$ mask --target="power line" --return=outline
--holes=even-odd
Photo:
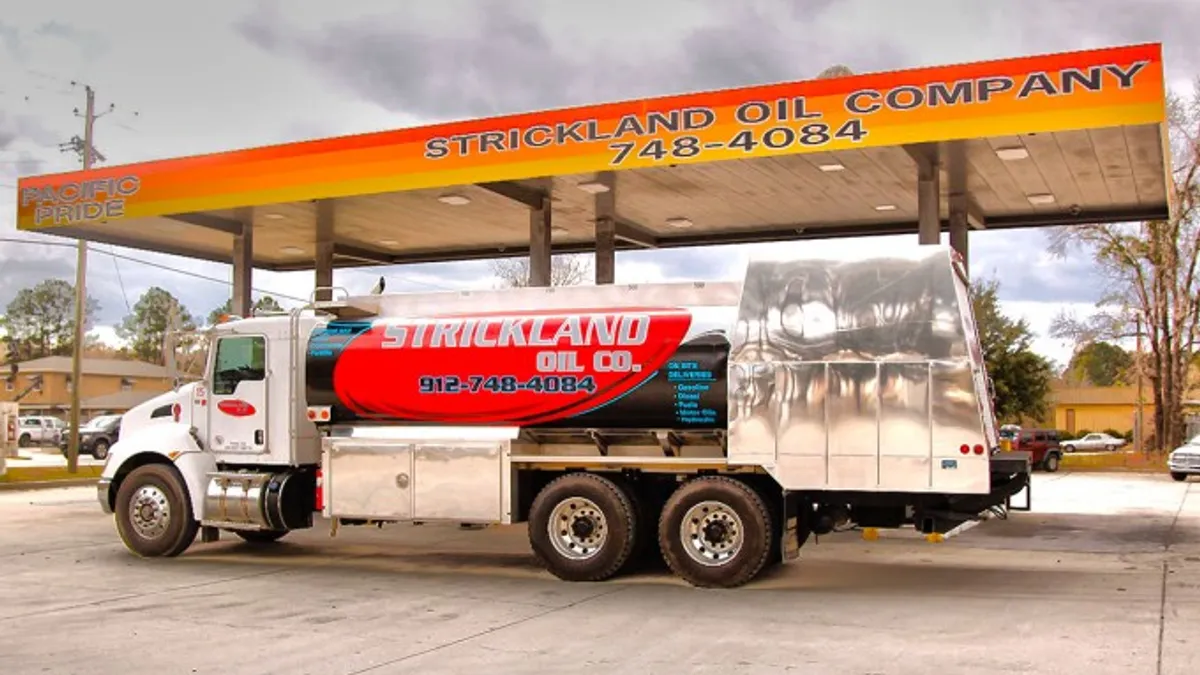
[[[152,267],[228,286],[232,285],[231,280],[214,277],[191,271],[181,269],[135,257],[122,254],[115,251],[107,251],[95,246],[89,245],[88,250],[93,252]],[[48,241],[40,241],[8,237],[0,237],[0,242],[21,244],[66,247],[74,248],[76,244],[64,242]],[[308,302],[308,299],[270,291],[258,288],[251,288],[252,291],[260,294],[302,302]]]

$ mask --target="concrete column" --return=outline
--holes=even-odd
[[[335,217],[334,208],[334,202],[330,200],[319,200],[316,205],[316,230],[315,269],[314,288],[329,288],[333,286],[333,265],[335,233],[334,228]],[[330,290],[316,292],[316,301],[328,301],[332,299]]]
[[[551,283],[551,267],[552,245],[551,239],[552,215],[551,197],[547,194],[541,198],[541,207],[530,210],[530,247],[529,285],[537,287],[548,287]]]
[[[597,182],[607,186],[608,190],[596,193],[594,206],[595,216],[595,247],[594,258],[595,280],[596,285],[615,283],[616,208],[617,197],[615,176],[612,171],[598,173]]]
[[[594,266],[595,270],[595,283],[598,285],[615,283],[615,261],[616,225],[614,220],[610,218],[597,219],[595,226],[595,234],[596,238]]]
[[[232,265],[232,280],[233,284],[231,305],[232,313],[236,316],[248,317],[253,306],[252,295],[253,247],[253,223],[252,212],[245,210],[238,213],[242,228],[241,233],[233,237]]]
[[[949,201],[949,232],[950,246],[962,256],[964,269],[969,273],[969,232],[970,228],[968,206],[968,201],[965,195],[954,195]]]
[[[940,172],[936,153],[931,152],[918,160],[918,221],[919,245],[935,245],[940,243]]]

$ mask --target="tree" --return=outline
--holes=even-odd
[[[1119,346],[1105,341],[1086,342],[1075,350],[1064,376],[1070,381],[1094,386],[1105,387],[1130,384],[1134,361],[1132,354]]]
[[[252,312],[279,312],[284,311],[282,307],[271,295],[264,295],[252,305]],[[207,318],[207,324],[211,326],[217,323],[223,315],[227,315],[232,314],[232,298],[226,300],[223,304],[210,312]]]
[[[564,286],[579,285],[586,280],[591,270],[590,257],[585,255],[561,255],[552,257],[550,286]],[[495,259],[490,262],[493,275],[500,279],[501,284],[506,287],[529,287],[530,260],[526,257]]]
[[[5,334],[5,341],[16,358],[22,361],[46,356],[71,354],[73,350],[75,325],[74,315],[75,291],[73,284],[57,279],[48,279],[32,287],[20,290],[6,308],[6,313],[0,320],[0,326]],[[85,330],[90,329],[94,317],[99,308],[98,302],[89,295],[85,307]]]
[[[1091,255],[1110,284],[1097,306],[1100,311],[1084,321],[1062,313],[1054,322],[1052,334],[1085,342],[1100,339],[1118,340],[1144,335],[1150,354],[1136,359],[1139,372],[1149,380],[1155,408],[1154,435],[1159,448],[1174,448],[1182,442],[1185,431],[1182,405],[1188,386],[1189,366],[1196,350],[1200,315],[1200,282],[1196,276],[1200,257],[1200,80],[1189,98],[1168,96],[1169,150],[1173,171],[1168,189],[1175,206],[1170,219],[1133,224],[1087,225],[1059,229],[1052,234],[1051,249],[1062,257],[1075,247]]]
[[[129,343],[128,349],[136,359],[161,365],[165,363],[164,352],[164,342],[174,313],[177,330],[195,330],[195,319],[178,301],[173,295],[161,288],[156,286],[150,288],[142,295],[134,306],[131,314],[127,315],[117,330],[118,335]]]
[[[998,298],[999,283],[995,281],[978,281],[972,282],[972,304],[986,366],[995,388],[995,407],[997,416],[1002,422],[1019,420],[1024,418],[1043,419],[1048,411],[1048,401],[1053,374],[1052,367],[1048,360],[1031,350],[1033,334],[1024,320],[1015,321],[1001,314]]]

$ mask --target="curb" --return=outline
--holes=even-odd
[[[96,484],[96,480],[92,478],[77,478],[73,479],[68,479],[41,481],[0,482],[0,492],[11,491],[28,491],[59,488],[94,486]]]
[[[1152,459],[1135,452],[1115,452],[1090,454],[1066,453],[1062,455],[1060,463],[1060,470],[1065,469],[1077,471],[1125,471],[1149,473],[1164,473],[1168,470],[1165,464],[1165,457],[1161,458],[1156,457]]]
[[[18,467],[8,466],[4,475],[0,475],[0,486],[16,484],[51,482],[75,481],[87,479],[93,481],[98,478],[103,470],[103,466],[78,466],[75,473],[68,472],[65,466],[34,466]]]

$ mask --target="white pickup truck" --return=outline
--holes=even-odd
[[[63,424],[60,420],[47,416],[28,416],[19,418],[18,443],[19,447],[29,447],[33,445],[57,445],[61,436]]]

